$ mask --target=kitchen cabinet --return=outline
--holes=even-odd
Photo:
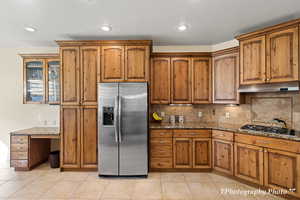
[[[174,138],[173,141],[173,151],[174,157],[173,155],[174,164],[174,168],[192,168],[193,166],[193,142],[191,138]]]
[[[62,106],[61,109],[60,113],[61,117],[61,156],[60,161],[61,159],[61,163],[60,165],[62,169],[67,168],[80,168],[80,134],[80,107],[78,106]]]
[[[257,146],[245,144],[238,143],[234,143],[234,150],[235,168],[234,175],[239,178],[246,180],[250,182],[258,184],[263,185],[264,181],[263,156],[263,148]]]
[[[228,104],[238,104],[242,103],[240,98],[240,94],[238,92],[239,82],[238,84],[239,65],[239,61],[238,48],[233,48],[224,50],[215,53],[213,59],[213,103]]]
[[[19,54],[23,59],[23,104],[60,104],[60,85],[59,81],[60,79],[60,75],[59,71],[60,69],[59,58],[58,54]]]
[[[80,50],[81,65],[80,66],[81,70],[80,72],[81,90],[80,88],[81,94],[81,104],[84,105],[97,105],[97,83],[99,79],[100,74],[100,47],[94,46],[89,46],[85,47],[81,47]]]
[[[171,100],[170,101],[171,91],[171,71],[170,58],[168,57],[155,57],[151,59],[151,79],[150,83],[151,93],[151,104],[170,104]]]
[[[62,47],[60,48],[61,70],[61,104],[64,105],[79,105],[80,103],[80,62],[79,64],[80,56],[80,51],[79,47],[75,46],[73,47]]]
[[[211,168],[211,139],[209,138],[194,138],[192,141],[193,145],[192,149],[193,153],[193,168]]]
[[[211,84],[212,71],[211,66],[211,58],[207,57],[193,57],[191,61],[192,69],[192,103],[195,104],[200,104],[211,103],[211,93],[212,89]]]
[[[241,85],[265,83],[266,79],[266,62],[265,60],[266,54],[265,50],[266,40],[265,36],[261,36],[257,37],[241,41],[240,44],[240,83]]]
[[[188,57],[173,57],[175,58],[171,58],[171,102],[175,104],[188,104],[192,103],[191,89],[191,59]]]
[[[267,77],[266,81],[271,83],[272,82],[282,82],[295,81],[299,80],[299,35],[298,26],[293,27],[285,29],[286,30],[277,31],[266,35],[266,41],[267,65]]]

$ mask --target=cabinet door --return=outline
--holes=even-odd
[[[61,47],[60,49],[61,63],[61,104],[64,105],[79,105],[80,103],[80,76],[79,55],[79,47]]]
[[[170,58],[164,57],[155,57],[157,58],[152,58],[151,71],[151,79],[150,83],[151,87],[151,104],[169,104],[170,102],[171,86],[171,81],[170,79],[171,75],[171,71]]]
[[[266,75],[265,50],[266,50],[265,45],[265,36],[262,36],[247,40],[245,40],[240,42],[240,85],[265,83],[266,79]]]
[[[125,79],[126,81],[143,82],[148,81],[149,67],[149,47],[147,46],[126,46],[125,57]]]
[[[97,137],[97,106],[84,106],[81,110],[81,168],[97,168],[97,159],[98,161],[97,154],[97,146],[98,142]]]
[[[214,169],[230,175],[233,175],[233,144],[232,142],[228,142],[226,141],[213,139],[213,167]]]
[[[50,104],[59,104],[60,102],[60,64],[59,59],[47,59],[46,62],[46,102]]]
[[[193,168],[211,168],[211,139],[209,138],[194,138],[193,141]]]
[[[236,53],[230,53],[232,54],[223,55],[214,57],[213,62],[213,77],[214,81],[213,88],[213,103],[232,104],[238,104],[240,99],[239,100],[240,97],[238,91],[238,73],[239,65],[238,54]]]
[[[193,104],[200,104],[211,103],[211,73],[212,75],[211,66],[211,59],[209,58],[203,58],[199,57],[201,58],[192,58],[192,100]]]
[[[299,80],[298,64],[299,60],[299,52],[298,47],[299,43],[298,36],[299,38],[298,27],[293,27],[295,28],[291,28],[281,31],[272,33],[267,35],[267,39],[266,43],[267,49],[267,82],[280,82],[295,81]]]
[[[61,126],[60,124],[61,130],[61,167],[64,168],[79,168],[80,166],[80,108],[77,106],[62,106],[61,109]]]
[[[248,181],[258,184],[263,185],[264,172],[263,167],[263,148],[255,146],[237,143],[236,142],[234,146],[235,162],[235,176]]]
[[[23,70],[24,90],[23,103],[27,104],[29,103],[34,104],[38,104],[45,103],[45,61],[42,59],[24,59],[24,63]]]
[[[300,179],[299,175],[300,171],[300,157],[298,154],[292,153],[276,150],[269,149],[265,149],[264,157],[265,177],[265,185],[272,188],[277,189],[287,189],[287,190],[291,189],[295,192],[296,196],[300,196]]]
[[[171,98],[171,103],[177,104],[187,104],[191,103],[191,69],[190,58],[171,58],[171,70],[172,78],[171,76],[172,81]]]
[[[101,52],[101,82],[117,82],[124,81],[124,46],[103,46]]]
[[[97,105],[97,78],[100,72],[100,47],[81,47],[80,51],[81,53],[81,104],[84,105]]]
[[[193,164],[193,159],[192,146],[193,146],[191,138],[173,138],[173,158],[174,168],[192,168]]]

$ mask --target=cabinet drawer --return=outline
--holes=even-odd
[[[172,145],[172,138],[151,138],[151,145],[159,145],[157,144],[164,145]]]
[[[267,137],[256,136],[244,134],[235,134],[235,141],[241,143],[249,144],[258,146],[270,148],[280,150],[292,152],[296,153],[300,153],[300,142],[293,141],[289,140],[280,139]]]
[[[24,152],[28,151],[28,144],[27,143],[25,144],[11,144],[11,152]]]
[[[28,136],[11,136],[11,144],[24,144],[28,143]]]
[[[151,158],[150,164],[151,168],[171,168],[173,167],[172,158]]]
[[[232,132],[225,131],[213,130],[212,132],[212,136],[214,139],[218,139],[230,141],[233,141],[234,135],[234,133]]]
[[[159,137],[166,138],[172,138],[172,134],[173,135],[171,130],[151,130],[151,133],[150,131],[151,138]]]
[[[11,160],[11,167],[20,168],[28,168],[28,161],[26,160]]]
[[[28,159],[28,152],[27,151],[25,152],[11,152],[11,156],[10,154],[12,160],[23,160]]]
[[[176,137],[185,137],[183,138],[189,137],[206,138],[211,137],[211,130],[174,130],[173,134],[175,138]]]
[[[151,145],[151,157],[162,158],[167,157],[172,158],[172,146],[170,145]]]

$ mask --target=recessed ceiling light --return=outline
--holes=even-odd
[[[101,28],[102,31],[108,32],[112,30],[112,27],[109,25],[103,25]]]
[[[24,29],[29,32],[35,32],[37,30],[35,28],[31,27],[25,27]]]
[[[178,31],[182,32],[187,30],[188,28],[188,26],[184,24],[182,24],[178,26],[177,29]]]

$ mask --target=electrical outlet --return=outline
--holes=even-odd
[[[161,112],[161,117],[165,117],[165,112]]]
[[[198,112],[198,116],[200,119],[203,115],[203,113],[202,112]]]
[[[230,113],[228,112],[225,113],[225,118],[229,119],[230,117]]]

